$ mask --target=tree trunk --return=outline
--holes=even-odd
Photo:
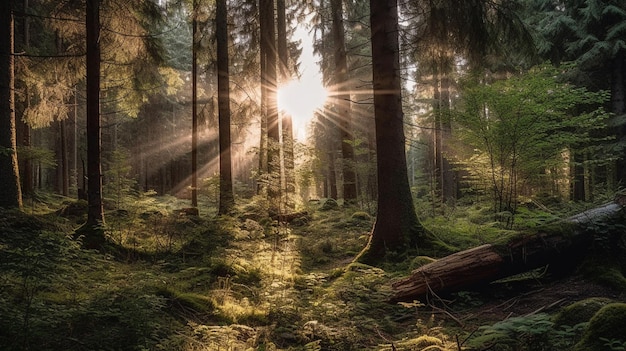
[[[219,214],[227,214],[232,211],[234,204],[232,177],[231,146],[231,129],[230,122],[231,118],[229,80],[228,34],[227,11],[226,0],[218,0],[216,4],[217,8],[216,13],[217,64],[218,76],[218,105],[219,133],[220,179]]]
[[[590,210],[569,218],[555,231],[551,233],[538,233],[532,236],[526,236],[514,239],[503,246],[488,244],[453,254],[421,267],[413,271],[409,276],[392,283],[393,295],[391,301],[410,301],[431,293],[452,292],[473,287],[550,264],[557,264],[561,265],[581,257],[585,249],[589,247],[593,238],[578,226],[595,220],[617,214],[622,209],[626,199],[622,197],[618,201]]]
[[[405,150],[399,56],[398,25],[398,15],[397,0],[370,0],[370,18],[371,22],[374,104],[377,155],[378,195],[378,209],[376,221],[368,245],[359,260],[366,262],[374,262],[381,259],[389,251],[401,252],[417,245],[423,228],[417,219],[408,180]]]
[[[337,109],[337,115],[341,145],[342,157],[343,189],[343,197],[345,205],[352,205],[356,203],[357,195],[356,185],[355,164],[352,129],[347,59],[345,47],[345,39],[343,21],[343,13],[342,0],[331,0],[332,24],[332,34],[334,45],[335,77],[334,79],[335,91],[335,105]]]
[[[285,205],[287,210],[292,211],[295,209],[295,197],[296,187],[294,153],[294,142],[292,116],[286,113],[281,117],[282,127],[282,144],[284,168],[284,191]],[[287,44],[287,31],[286,8],[285,0],[276,0],[277,14],[277,45],[279,64],[280,79],[283,84],[288,81],[290,77],[288,64],[289,54]]]
[[[83,227],[85,236],[83,244],[88,248],[100,248],[104,241],[104,234],[102,228],[104,221],[104,214],[102,192],[101,147],[100,109],[100,21],[99,14],[100,0],[86,0],[86,29],[87,53],[86,72],[87,92],[86,96],[87,104],[87,143],[88,211],[87,221]]]
[[[197,54],[198,46],[196,42],[197,38],[197,9],[196,0],[194,0],[192,6],[192,85],[192,125],[191,148],[191,207],[198,207],[198,200],[197,195],[198,191],[197,180],[197,172],[198,138],[197,93]]]
[[[261,64],[262,106],[262,114],[266,121],[267,142],[266,150],[264,150],[267,154],[267,172],[265,181],[267,182],[267,195],[270,200],[271,207],[270,212],[278,213],[280,211],[279,207],[280,189],[280,163],[279,140],[280,136],[278,116],[276,102],[277,75],[276,72],[277,65],[276,46],[276,36],[274,14],[274,0],[259,0],[260,47]]]
[[[14,59],[13,54],[14,40],[12,0],[5,0],[0,3],[0,185],[0,207],[11,208],[22,208],[22,203],[17,154],[14,85]]]

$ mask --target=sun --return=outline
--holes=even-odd
[[[302,130],[305,129],[317,110],[322,109],[328,97],[328,90],[322,85],[321,81],[311,78],[306,79],[290,81],[280,87],[277,94],[278,104],[278,108],[283,112],[288,114],[292,117],[294,129]]]

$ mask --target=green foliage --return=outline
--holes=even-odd
[[[128,151],[121,148],[118,148],[112,152],[106,163],[106,170],[104,173],[103,196],[106,198],[110,198],[114,204],[114,208],[119,210],[123,208],[122,205],[133,200],[131,199],[125,200],[126,198],[137,195],[136,184],[135,179],[131,177],[130,171],[131,173],[130,155]]]
[[[57,166],[55,157],[54,152],[46,148],[40,148],[32,146],[27,147],[21,146],[18,149],[18,158],[22,160],[28,160],[41,163],[42,166],[49,168],[55,167]]]
[[[492,350],[501,351],[524,351],[522,350],[535,351],[562,350],[572,346],[575,342],[576,337],[580,332],[585,324],[579,324],[573,327],[567,326],[563,326],[559,328],[555,328],[550,316],[546,314],[532,314],[527,316],[515,317],[507,319],[489,326],[484,326],[479,329],[481,333],[469,340],[468,345],[473,348],[482,349],[488,348]]]
[[[564,66],[558,70],[552,66],[545,65],[534,68],[525,74],[490,84],[468,84],[464,90],[465,111],[457,115],[456,121],[461,127],[459,135],[474,151],[465,161],[470,172],[480,181],[485,183],[477,188],[492,189],[493,209],[495,213],[509,212],[514,215],[518,205],[521,184],[542,186],[546,181],[556,181],[568,176],[560,171],[569,164],[564,155],[568,152],[578,152],[599,139],[592,136],[594,132],[605,127],[608,116],[601,106],[608,98],[607,92],[593,92],[564,83],[559,78],[569,67]],[[602,161],[602,155],[597,155],[595,160]]]

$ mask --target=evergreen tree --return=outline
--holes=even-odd
[[[219,132],[220,166],[220,191],[219,214],[228,214],[232,209],[234,205],[232,178],[231,149],[231,121],[229,77],[228,23],[227,20],[227,5],[226,0],[218,0],[216,3],[216,27],[217,49],[218,94]]]
[[[379,260],[390,251],[400,252],[416,246],[424,241],[424,230],[417,218],[408,181],[402,106],[398,34],[398,9],[396,0],[370,0],[370,13],[373,73],[374,101],[376,132],[378,191],[378,210],[375,224],[368,245],[360,259],[367,262]]]
[[[0,183],[2,184],[0,192],[0,207],[13,208],[22,208],[22,199],[17,158],[16,129],[15,103],[14,90],[15,85],[14,72],[14,55],[13,0],[7,0],[0,3]]]

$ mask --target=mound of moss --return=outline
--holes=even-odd
[[[626,329],[626,303],[612,303],[601,308],[591,319],[581,341],[574,348],[575,351],[603,351],[621,348],[613,348],[612,345],[617,345],[621,347],[626,346],[626,336],[624,332]]]
[[[554,322],[556,326],[574,326],[581,323],[587,322],[603,307],[613,302],[613,301],[607,298],[595,297],[578,301],[562,309],[555,317]]]

